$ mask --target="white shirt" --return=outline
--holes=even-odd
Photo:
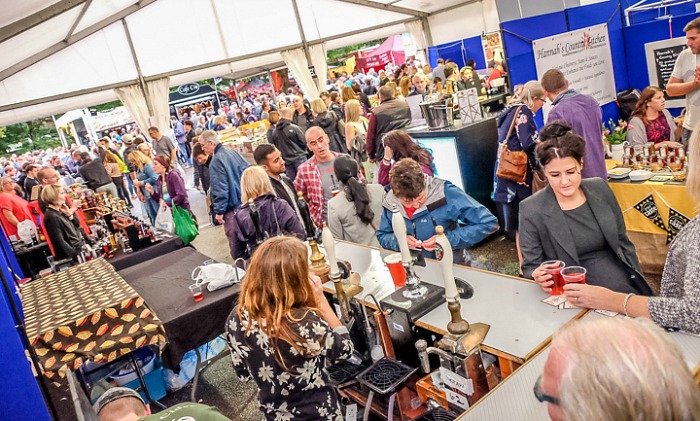
[[[680,79],[684,82],[689,82],[695,79],[694,73],[696,65],[700,65],[698,61],[698,55],[693,54],[689,48],[685,48],[679,55],[675,64],[671,77]],[[696,89],[686,95],[686,113],[683,127],[689,130],[693,130],[700,120],[700,89]]]

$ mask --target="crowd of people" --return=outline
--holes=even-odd
[[[376,72],[334,75],[320,98],[309,100],[296,88],[273,101],[263,95],[213,115],[187,114],[171,119],[171,137],[151,126],[147,136],[124,133],[100,139],[91,150],[85,147],[38,152],[2,160],[1,222],[15,226],[27,217],[18,201],[39,198],[62,254],[88,241],[74,215],[76,203],[67,206],[57,176],[81,177],[92,191],[104,191],[129,201],[138,199],[153,223],[160,208],[176,205],[190,210],[184,172],[172,166],[194,167],[193,185],[208,195],[212,222],[223,224],[232,257],[250,262],[239,300],[225,327],[237,375],[255,380],[259,388],[260,407],[266,419],[342,419],[339,400],[323,369],[328,362],[351,357],[354,344],[323,294],[321,280],[310,274],[305,241],[327,224],[335,238],[391,250],[399,249],[393,225],[396,212],[405,220],[408,244],[430,258],[436,258],[435,226],[441,225],[454,250],[454,263],[471,264],[468,249],[500,230],[517,244],[522,276],[533,280],[547,293],[554,284],[546,260],[587,267],[586,284],[564,285],[564,297],[578,307],[609,310],[646,320],[614,320],[573,324],[555,337],[543,377],[534,386],[537,399],[548,403],[551,419],[697,419],[700,401],[681,356],[657,326],[700,333],[700,283],[697,278],[700,232],[698,217],[687,223],[670,246],[658,294],[647,284],[617,201],[608,185],[602,137],[602,110],[594,98],[572,89],[561,70],[549,69],[541,78],[517,87],[508,105],[497,118],[499,150],[493,176],[496,214],[437,173],[434,155],[409,135],[411,116],[405,97],[439,91],[448,84],[456,90],[484,86],[473,65],[462,68],[440,61],[435,69],[415,63]],[[664,108],[663,92],[653,86],[644,90],[629,122],[631,142],[689,146],[688,161],[700,161],[700,131],[692,132],[693,126],[678,128]],[[220,142],[217,131],[259,120],[269,120],[268,140],[253,151],[254,165]],[[499,172],[509,152],[524,153],[526,163],[517,179]],[[98,412],[126,396],[142,415],[148,413],[137,395],[126,393],[98,403]],[[700,173],[691,165],[686,188],[693,199],[700,202]],[[552,104],[545,126],[538,128],[534,116],[548,100]],[[684,83],[700,88],[700,72],[690,81],[682,82],[676,69],[669,85]],[[700,19],[685,28],[690,35],[700,32]],[[661,402],[653,393],[657,388],[665,393]],[[594,372],[597,385],[585,378]]]

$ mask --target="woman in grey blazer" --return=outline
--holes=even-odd
[[[542,129],[544,135],[553,128],[560,131],[560,135],[538,145],[536,152],[549,183],[548,187],[523,201],[520,208],[520,245],[523,256],[522,270],[525,276],[533,279],[547,292],[553,282],[540,263],[549,260],[561,260],[568,266],[577,265],[587,268],[587,283],[606,287],[619,292],[652,295],[652,291],[644,280],[635,250],[627,235],[621,210],[612,192],[603,179],[595,178],[582,180],[581,173],[585,144],[582,138],[571,132],[564,122],[556,122]]]
[[[632,293],[623,294],[604,288],[588,285],[565,285],[564,290],[568,300],[580,307],[608,310],[634,317],[645,317],[664,327],[683,330],[700,335],[700,214],[684,225],[670,245],[661,280],[660,296],[654,297],[638,296]],[[696,202],[700,202],[700,172],[696,164],[689,166],[688,178],[686,184],[687,191]],[[688,158],[691,163],[700,161],[700,128],[696,128],[690,142]]]

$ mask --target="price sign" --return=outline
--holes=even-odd
[[[448,389],[446,392],[446,398],[448,402],[465,410],[469,407],[469,404],[466,397],[458,393],[452,391]]]
[[[451,389],[454,389],[470,397],[474,392],[473,384],[472,380],[459,375],[443,367],[440,367],[440,375],[445,385],[446,386]]]
[[[310,75],[314,78],[318,77],[317,76],[315,71],[315,67],[313,66],[308,66],[308,71],[309,69]]]

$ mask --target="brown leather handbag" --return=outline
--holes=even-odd
[[[499,178],[514,181],[518,183],[525,183],[526,179],[528,160],[527,154],[523,151],[511,151],[508,147],[508,142],[522,105],[516,109],[516,110],[506,137],[504,143],[503,147],[500,153],[499,162],[496,175]]]

